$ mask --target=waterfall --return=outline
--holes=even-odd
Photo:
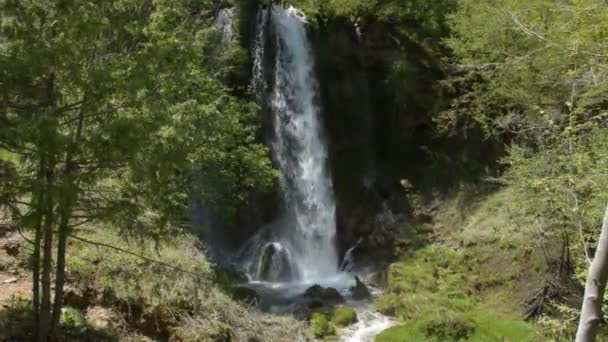
[[[219,10],[216,20],[216,28],[220,35],[222,44],[225,46],[229,46],[232,38],[232,29],[234,14],[233,8],[224,8]]]
[[[273,157],[280,171],[286,218],[284,226],[277,234],[283,248],[292,247],[290,253],[300,279],[304,281],[319,279],[334,275],[338,272],[338,260],[335,242],[336,227],[335,220],[335,204],[332,184],[327,168],[327,150],[322,138],[322,130],[319,103],[318,85],[314,73],[314,62],[306,31],[306,18],[302,13],[292,7],[286,9],[274,4],[267,13],[261,13],[258,18],[258,30],[254,52],[253,86],[259,98],[261,89],[273,116],[274,136],[272,144]],[[267,88],[264,78],[269,73],[265,68],[265,45],[269,40],[273,48],[273,84]]]

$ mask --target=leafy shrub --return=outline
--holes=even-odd
[[[335,329],[331,323],[329,322],[327,317],[324,313],[318,312],[313,312],[310,319],[310,324],[311,330],[314,336],[318,338],[323,338],[327,336],[335,334]]]
[[[446,318],[441,318],[437,320],[433,320],[426,323],[423,327],[424,336],[435,338],[441,341],[455,341],[466,340],[474,334],[475,330],[475,325],[470,322],[468,322],[456,317],[450,317]]]
[[[350,325],[357,322],[358,318],[356,312],[352,308],[344,306],[337,306],[334,310],[331,321],[334,325],[342,327]]]

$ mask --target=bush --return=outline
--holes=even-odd
[[[323,338],[335,334],[335,329],[332,324],[328,321],[327,316],[323,313],[318,312],[314,312],[311,316],[310,320],[310,324],[311,330],[314,336],[318,338]]]
[[[344,306],[337,306],[334,310],[331,321],[335,326],[344,327],[353,324],[357,322],[357,316],[356,312],[352,308]]]
[[[427,322],[423,328],[424,335],[430,338],[435,338],[441,341],[455,341],[466,340],[474,334],[475,330],[475,326],[471,323],[458,318],[440,318],[440,319]]]

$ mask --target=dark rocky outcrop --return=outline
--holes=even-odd
[[[372,296],[369,290],[366,285],[362,282],[358,276],[355,277],[356,284],[350,289],[353,299],[358,300],[366,300],[371,298]]]
[[[258,280],[269,281],[287,281],[293,279],[296,274],[291,261],[287,252],[279,243],[268,243],[262,247],[258,262],[257,277]]]
[[[336,289],[328,287],[329,288],[325,288],[319,285],[314,285],[307,289],[302,298],[303,298],[302,302],[301,309],[305,312],[312,310],[327,310],[331,308],[337,304],[344,302],[344,298]]]

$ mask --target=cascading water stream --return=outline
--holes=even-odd
[[[314,63],[306,31],[304,15],[292,7],[287,9],[274,5],[269,11],[259,16],[257,42],[254,51],[254,86],[260,99],[259,91],[268,91],[268,105],[274,119],[274,140],[272,144],[273,156],[281,173],[281,183],[285,206],[286,225],[277,235],[282,248],[290,248],[298,280],[307,281],[329,277],[338,273],[338,260],[335,242],[335,205],[332,184],[327,169],[327,150],[322,138],[318,92],[318,86],[314,73]],[[264,68],[265,46],[268,34],[271,34],[274,57],[273,86],[266,90],[264,78],[267,72]]]
[[[220,35],[223,46],[229,46],[232,38],[232,29],[234,14],[234,10],[231,8],[224,8],[220,9],[216,18],[216,28]]]
[[[354,250],[360,245],[361,240],[346,253],[342,267],[338,266],[338,257],[335,239],[336,233],[336,208],[332,184],[327,165],[328,153],[324,142],[320,115],[318,82],[315,77],[313,56],[306,32],[306,17],[293,7],[286,9],[275,5],[258,13],[256,39],[253,51],[253,75],[252,86],[258,103],[272,114],[273,132],[272,150],[274,160],[280,171],[284,206],[283,218],[259,233],[243,247],[244,262],[252,281],[250,285],[267,300],[271,312],[288,312],[292,306],[313,283],[337,288],[348,301],[350,294],[349,289],[353,284],[353,277],[348,273],[354,266]],[[368,301],[349,301],[361,318],[358,323],[343,332],[342,341],[355,342],[371,341],[376,334],[393,324],[390,319],[370,310]]]

